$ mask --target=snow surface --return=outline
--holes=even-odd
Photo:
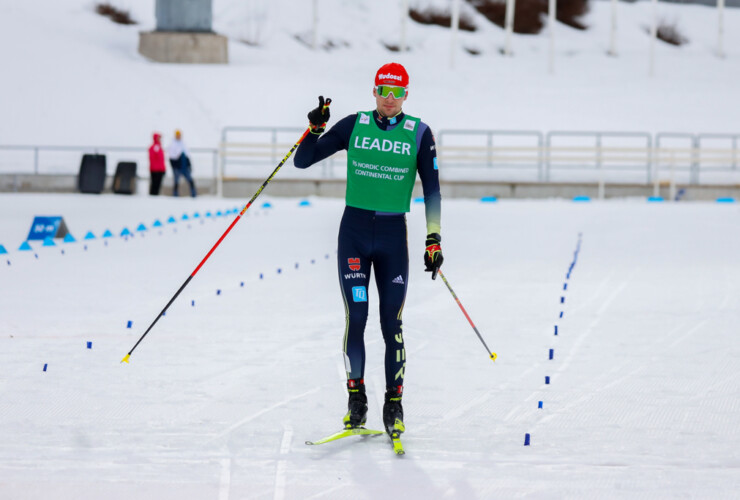
[[[408,219],[412,274],[403,322],[408,356],[405,399],[407,456],[395,457],[386,437],[346,440],[311,448],[303,443],[337,431],[347,407],[341,349],[344,321],[335,263],[336,233],[343,206],[340,200],[271,198],[267,192],[243,217],[173,305],[133,353],[130,364],[119,363],[236,215],[204,218],[204,213],[242,208],[215,198],[184,199],[116,196],[15,194],[0,195],[0,240],[10,251],[0,262],[0,493],[2,499],[99,499],[518,498],[736,498],[740,482],[740,342],[737,335],[740,287],[738,205],[709,203],[655,204],[627,200],[580,204],[566,201],[444,202],[443,227],[446,276],[498,360],[493,364],[443,283],[423,272],[424,205],[414,204]],[[370,288],[371,314],[366,332],[370,427],[381,427],[382,350],[374,285]],[[17,251],[35,215],[63,215],[77,242]],[[178,219],[157,231],[152,222]],[[136,233],[132,239],[118,237],[124,227]],[[104,241],[100,236],[107,228],[117,235]],[[95,232],[96,240],[81,239],[88,230]],[[580,251],[567,278],[580,237]]]
[[[655,77],[648,77],[649,38],[645,30],[653,16],[650,2],[618,4],[617,58],[608,56],[611,15],[609,2],[592,2],[585,33],[556,24],[555,75],[548,74],[548,31],[538,36],[515,35],[512,42],[514,57],[501,56],[505,33],[463,3],[464,10],[479,28],[475,33],[460,32],[454,70],[450,68],[450,29],[407,22],[410,53],[389,52],[383,44],[400,44],[400,1],[320,0],[318,43],[323,47],[330,42],[337,48],[314,51],[296,39],[311,40],[313,2],[302,0],[213,0],[214,30],[230,37],[228,66],[156,64],[137,54],[139,32],[155,29],[154,0],[115,0],[110,3],[130,11],[138,26],[119,26],[94,13],[92,0],[35,0],[31,2],[0,0],[0,135],[0,144],[101,145],[148,145],[152,130],[163,131],[166,138],[180,127],[189,146],[216,147],[224,125],[302,127],[319,94],[333,97],[333,119],[373,106],[371,87],[376,68],[394,59],[406,65],[412,78],[406,111],[427,121],[434,129],[565,130],[737,133],[740,103],[740,9],[725,9],[725,59],[718,58],[717,9],[694,5],[659,4],[658,19],[674,24],[690,43],[679,48],[660,43],[656,44]],[[410,2],[411,6],[449,6],[448,1]],[[481,51],[481,56],[470,55],[465,48]]]
[[[654,204],[631,200],[583,204],[561,201],[510,201],[487,204],[469,200],[446,200],[443,205],[444,272],[498,360],[493,364],[445,287],[422,272],[423,209],[415,204],[409,218],[411,277],[404,317],[407,352],[405,458],[393,457],[386,437],[307,447],[303,443],[337,431],[346,408],[341,345],[344,321],[334,256],[341,200],[270,198],[269,186],[124,365],[120,362],[236,215],[193,219],[195,212],[241,209],[240,200],[25,194],[0,195],[0,274],[0,498],[20,499],[453,498],[736,498],[740,485],[740,342],[737,338],[740,242],[737,205],[706,203]],[[449,70],[449,30],[409,24],[410,54],[389,53],[381,43],[398,43],[397,2],[321,0],[320,42],[346,46],[314,53],[294,38],[311,36],[311,1],[214,0],[214,29],[231,37],[229,66],[154,65],[137,54],[138,32],[154,28],[154,0],[115,0],[141,23],[124,28],[94,14],[91,0],[0,2],[0,144],[147,145],[152,131],[182,128],[189,146],[215,147],[223,125],[302,126],[319,93],[333,97],[333,118],[373,106],[369,89],[377,66],[394,59],[406,64],[413,80],[406,109],[436,128],[627,130],[736,133],[740,106],[740,10],[726,11],[726,59],[717,58],[716,9],[660,4],[660,16],[676,22],[691,42],[685,47],[656,46],[656,76],[648,78],[648,3],[619,4],[619,57],[608,57],[609,4],[594,2],[585,33],[557,25],[556,74],[547,75],[547,37],[514,36],[514,58],[502,57],[503,32],[474,15],[480,31],[461,34],[455,70]],[[366,334],[371,427],[380,427],[383,344],[373,307]],[[77,242],[19,252],[34,215],[63,215]],[[570,278],[565,279],[581,234],[581,248]],[[124,227],[136,233],[132,239],[118,237]],[[160,231],[152,223],[177,218]],[[469,56],[463,47],[480,49],[482,56]],[[106,228],[117,236],[102,240]]]

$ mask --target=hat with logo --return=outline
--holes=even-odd
[[[392,86],[408,87],[409,81],[409,77],[405,68],[401,64],[393,62],[383,65],[377,72],[375,78],[375,86],[385,85]]]

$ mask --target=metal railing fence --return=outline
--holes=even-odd
[[[687,184],[740,184],[740,134],[622,132],[588,131],[559,131],[455,130],[445,129],[436,134],[438,159],[441,166],[441,178],[479,181],[620,183],[650,184],[669,181]],[[221,181],[235,178],[260,178],[271,171],[300,136],[304,129],[291,127],[225,127],[218,148],[190,148],[195,177],[212,178],[221,194]],[[108,174],[112,175],[118,161],[137,161],[139,178],[148,176],[148,147],[95,146],[0,145],[0,174],[78,174],[82,153],[98,153],[107,155]],[[346,152],[339,152],[306,172],[288,168],[281,172],[281,177],[332,179],[346,177]]]
[[[133,161],[137,163],[137,177],[142,178],[148,177],[149,166],[148,147],[120,146],[65,146],[43,145],[0,145],[0,173],[41,175],[48,174],[59,174],[63,175],[78,174],[81,160],[83,154],[106,154],[106,167],[108,175],[113,175],[118,161]],[[190,153],[194,176],[199,177],[216,178],[218,174],[218,162],[219,152],[217,148],[198,148],[187,148]],[[204,175],[206,167],[210,170],[209,174]]]

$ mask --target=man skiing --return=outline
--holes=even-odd
[[[377,70],[373,92],[377,104],[374,111],[360,112],[345,117],[323,135],[330,114],[323,97],[319,97],[319,106],[308,113],[311,132],[301,143],[294,159],[295,167],[306,168],[341,150],[347,150],[347,171],[346,204],[338,234],[338,271],[345,308],[346,324],[343,347],[349,397],[348,411],[343,421],[346,430],[364,426],[367,418],[367,399],[364,381],[365,359],[364,331],[368,314],[368,294],[371,266],[374,272],[378,293],[381,329],[385,343],[385,370],[386,390],[382,417],[386,430],[395,440],[404,430],[402,400],[406,358],[402,328],[402,312],[407,291],[409,263],[405,212],[410,212],[410,204],[417,171],[423,187],[427,232],[424,265],[434,280],[443,261],[441,246],[441,199],[434,138],[428,124],[402,112],[402,106],[408,96],[409,77],[404,67],[397,63],[389,63]]]

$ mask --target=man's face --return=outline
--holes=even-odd
[[[373,87],[373,95],[376,99],[376,108],[379,114],[384,117],[392,117],[398,115],[401,111],[403,103],[408,98],[408,91],[402,98],[396,98],[391,94],[384,98],[378,94],[377,90]]]

